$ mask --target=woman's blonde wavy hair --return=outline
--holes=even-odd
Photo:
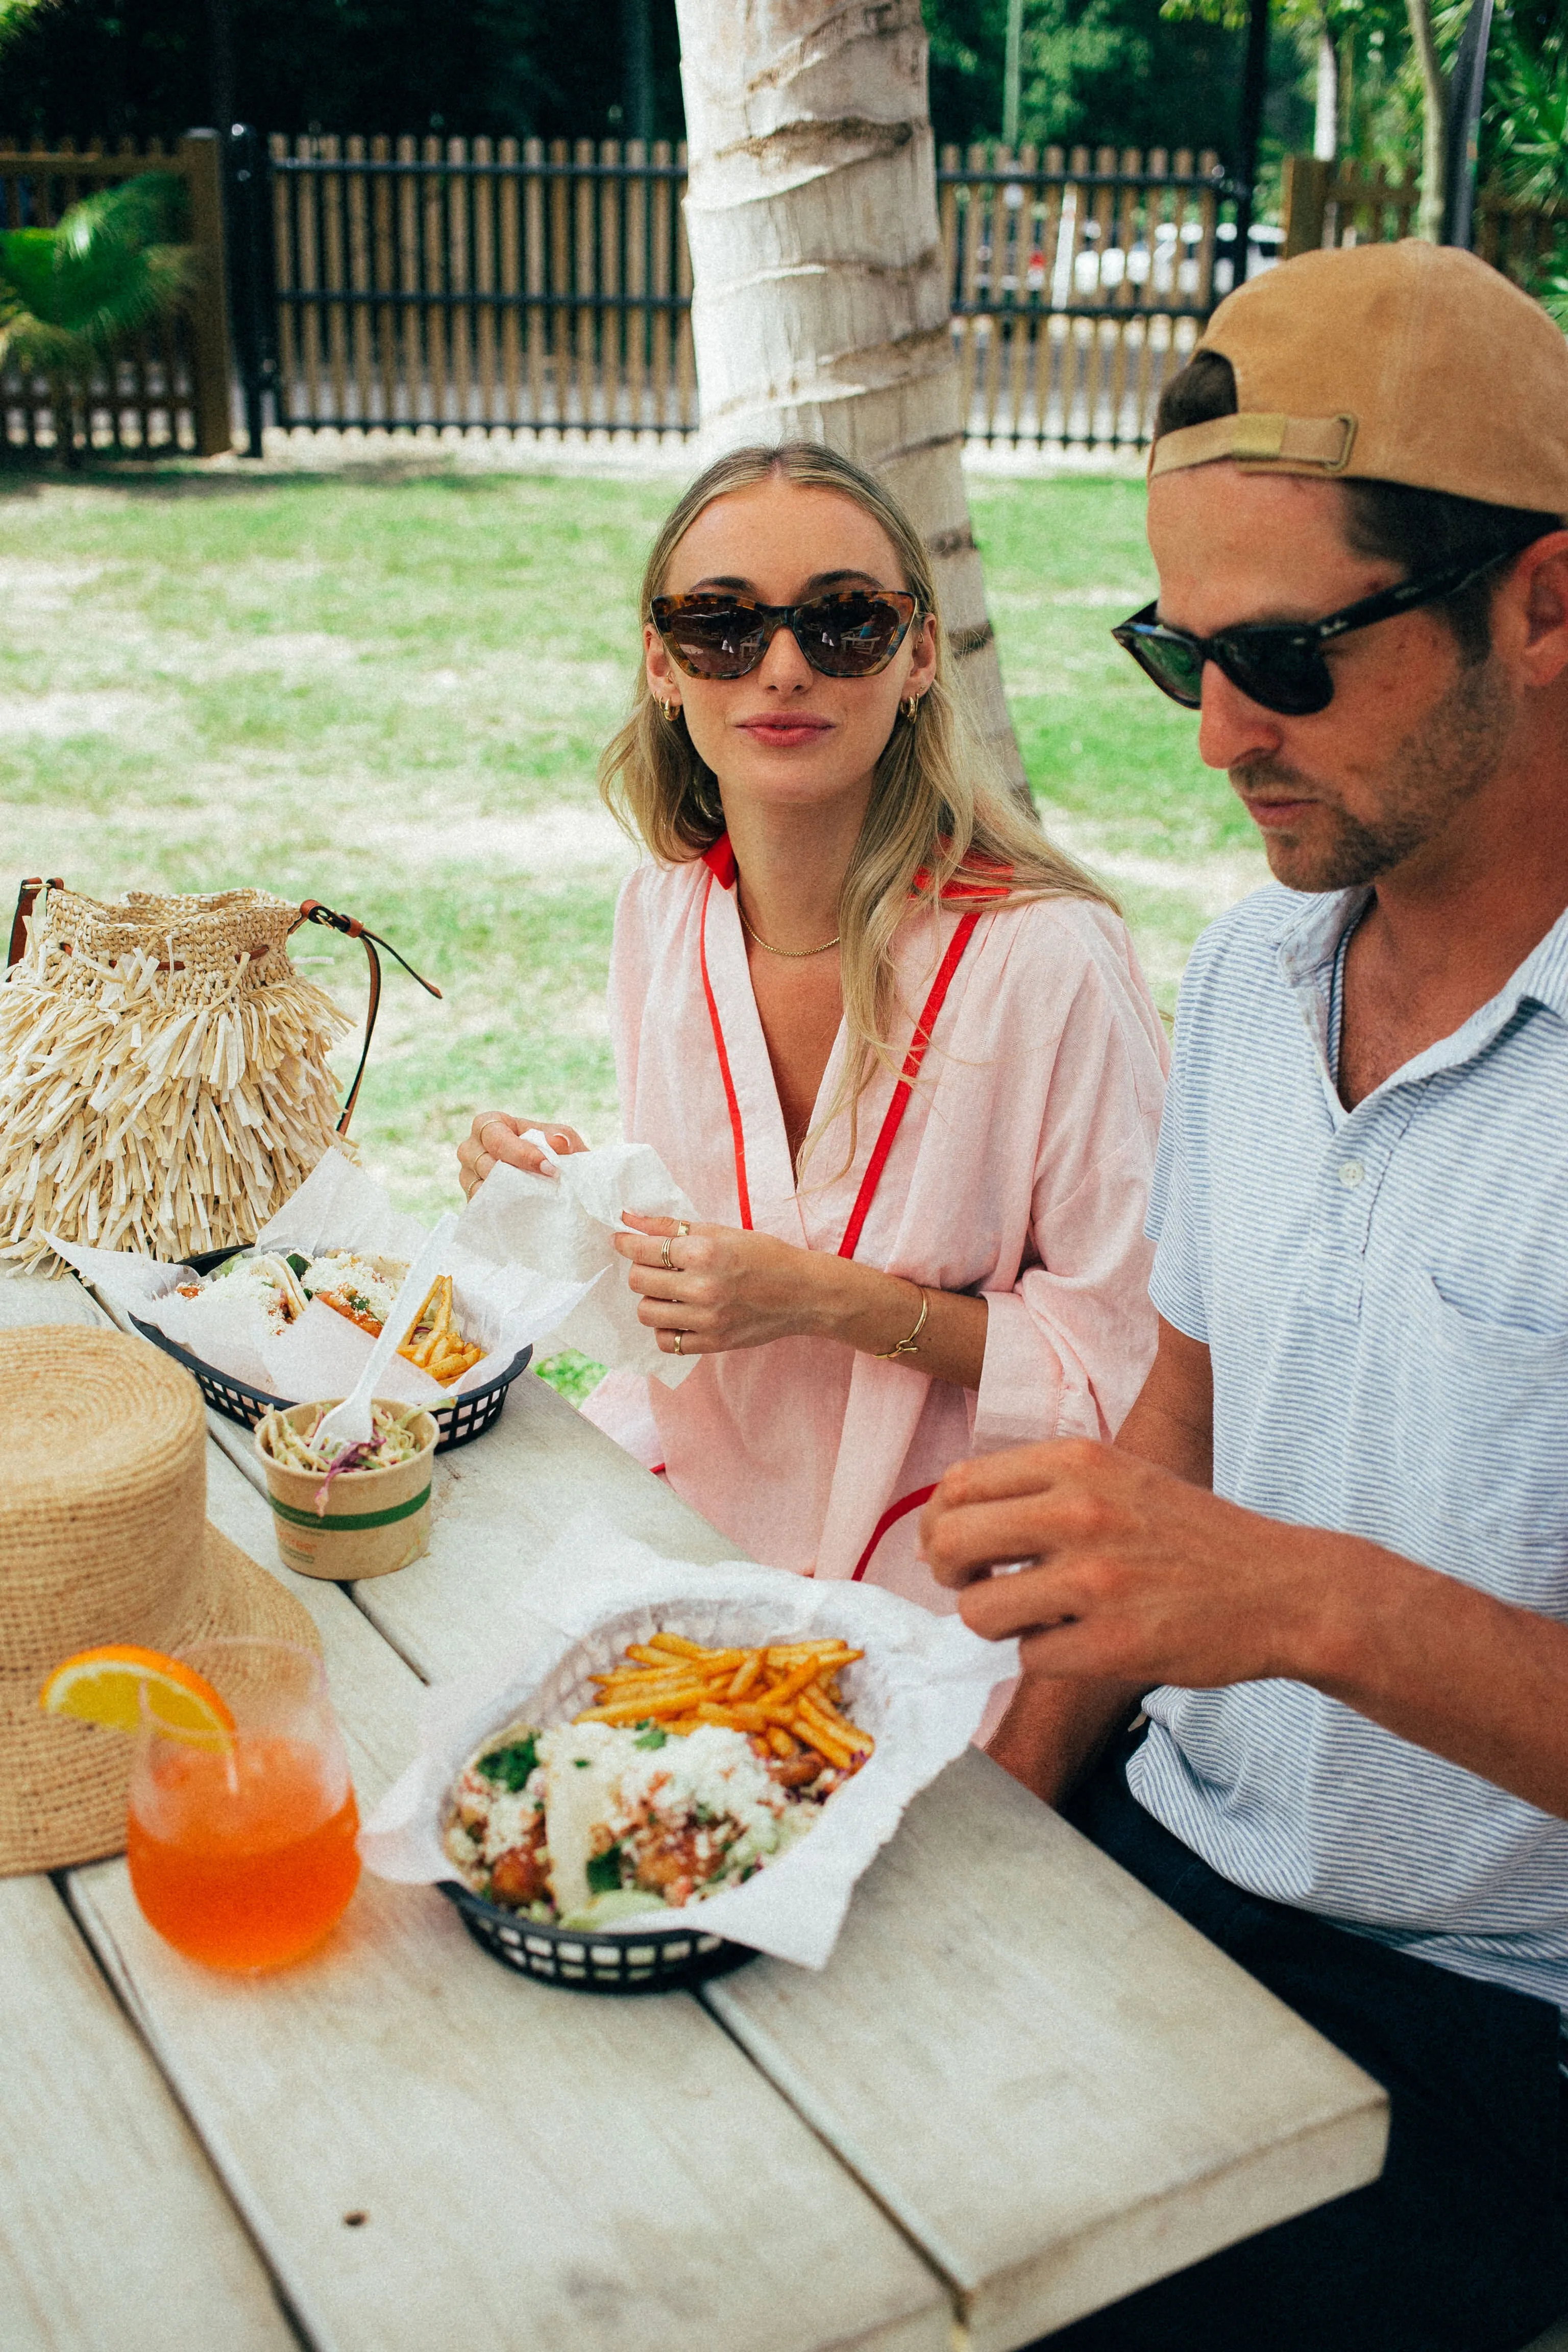
[[[1107,891],[1049,842],[999,779],[955,677],[926,548],[900,505],[868,471],[826,446],[793,442],[737,449],[716,459],[685,491],[658,534],[642,579],[640,617],[647,623],[676,550],[696,518],[714,500],[773,478],[844,495],[875,520],[896,550],[905,585],[936,624],[936,674],[913,719],[900,714],[878,764],[864,824],[844,879],[839,913],[841,982],[848,1045],[843,1080],[822,1119],[802,1145],[800,1165],[847,1101],[851,1120],[848,1159],[853,1161],[858,1103],[879,1065],[897,1074],[908,1050],[909,1035],[891,1034],[900,1010],[892,942],[913,901],[930,907],[953,879],[996,886],[998,864],[1012,870],[1006,903],[1068,896],[1115,907]],[[701,856],[726,830],[718,780],[697,754],[683,719],[663,719],[639,659],[631,715],[607,747],[598,768],[601,795],[624,829],[662,864],[687,863]]]

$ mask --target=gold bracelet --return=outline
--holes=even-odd
[[[919,1318],[911,1332],[889,1351],[872,1351],[878,1360],[892,1360],[916,1352],[918,1339],[925,1325],[929,1313],[930,1296],[923,1286],[920,1286],[921,1305]]]

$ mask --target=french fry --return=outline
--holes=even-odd
[[[742,1720],[743,1711],[711,1701],[702,1701],[695,1710],[700,1721],[731,1729],[745,1729],[752,1727]]]
[[[855,1770],[875,1744],[842,1710],[837,1685],[842,1673],[865,1654],[840,1639],[821,1639],[743,1649],[714,1649],[662,1631],[628,1648],[623,1663],[592,1677],[597,1703],[576,1718],[623,1726],[656,1721],[666,1732],[683,1736],[705,1724],[742,1732],[762,1740],[773,1755],[786,1759],[805,1745],[837,1769]]]
[[[595,1720],[622,1725],[634,1724],[647,1718],[656,1719],[693,1711],[702,1694],[688,1690],[603,1706],[579,1714],[576,1721]]]
[[[809,1657],[816,1658],[821,1664],[830,1660],[846,1665],[862,1656],[864,1653],[838,1641],[819,1641],[796,1644],[771,1646],[765,1655],[769,1666],[792,1667]]]
[[[842,1769],[849,1765],[855,1752],[836,1737],[814,1725],[802,1725],[802,1736],[807,1745],[814,1748],[830,1763]]]
[[[858,1752],[871,1753],[874,1744],[868,1735],[854,1729],[852,1734],[841,1731],[815,1713],[803,1709],[797,1718],[796,1727],[800,1735],[833,1762],[847,1765]]]
[[[731,1701],[740,1698],[750,1689],[764,1667],[765,1652],[760,1650],[752,1652],[737,1669],[727,1695]]]

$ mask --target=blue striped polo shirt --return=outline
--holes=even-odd
[[[1158,1244],[1151,1294],[1163,1317],[1210,1349],[1215,1383],[1215,1492],[1269,1517],[1353,1533],[1540,1614],[1568,1622],[1568,916],[1563,916],[1493,1000],[1346,1112],[1331,1070],[1336,954],[1371,895],[1363,890],[1308,898],[1271,885],[1241,904],[1203,935],[1184,980],[1149,1229]],[[1160,1688],[1145,1701],[1152,1728],[1129,1773],[1135,1795],[1170,1830],[1233,1884],[1326,1916],[1463,1974],[1568,2005],[1568,1823],[1412,1745],[1308,1686],[1274,1679],[1219,1689]]]

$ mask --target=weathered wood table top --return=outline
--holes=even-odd
[[[123,1861],[0,1884],[0,2339],[17,2352],[1005,2352],[1202,2255],[1375,2177],[1387,2135],[1383,2092],[1154,1898],[973,1750],[926,1790],[860,1885],[834,1958],[820,1974],[763,1958],[695,1992],[616,2000],[521,1980],[480,1952],[438,1892],[367,1879],[321,1955],[254,1981],[204,1971],[164,1947],[139,1915]],[[536,1565],[559,1527],[586,1502],[669,1558],[722,1559],[734,1549],[536,1379],[521,1378],[488,1436],[437,1461],[431,1556],[397,1575],[347,1590],[281,1570],[245,1432],[213,1419],[208,1506],[215,1522],[301,1598],[320,1628],[362,1806],[370,1806],[411,1755],[421,1685],[480,1663],[548,1602]],[[0,1276],[0,1324],[102,1319],[76,1285]]]

